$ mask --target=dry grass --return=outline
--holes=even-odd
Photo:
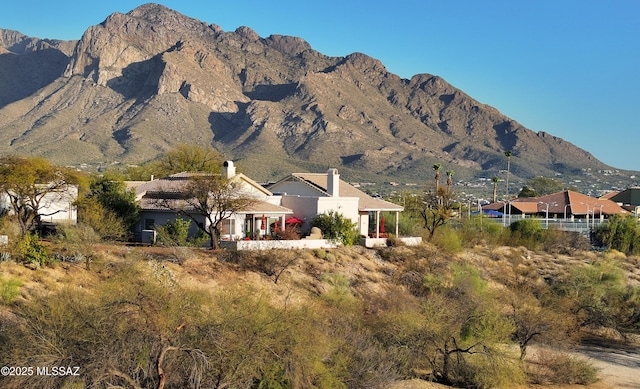
[[[454,255],[444,255],[428,245],[417,249],[402,247],[371,250],[360,247],[349,247],[331,250],[272,251],[268,253],[245,253],[232,255],[225,251],[214,251],[202,249],[183,249],[152,247],[130,247],[114,245],[101,245],[94,248],[99,253],[90,270],[86,270],[84,264],[59,263],[52,266],[33,270],[12,262],[0,262],[0,273],[6,278],[15,278],[22,281],[19,298],[23,300],[69,288],[81,289],[88,293],[101,282],[108,279],[114,266],[131,264],[145,276],[164,277],[188,289],[202,289],[213,292],[220,291],[231,285],[248,288],[269,299],[274,306],[311,304],[317,296],[329,293],[337,282],[346,282],[353,296],[373,299],[398,289],[396,275],[405,264],[403,258],[409,254],[428,260],[434,256],[444,263],[431,262],[430,266],[444,266],[451,261],[468,261],[478,266],[493,288],[503,288],[518,276],[533,282],[544,282],[545,278],[564,277],[570,266],[611,258],[617,259],[633,282],[640,282],[639,257],[627,257],[618,253],[579,252],[572,256],[532,252],[522,247],[479,247]],[[272,275],[253,267],[260,255],[281,256],[292,256],[295,260],[288,264],[276,284]],[[438,389],[446,386],[416,380],[394,383],[388,389]]]
[[[174,274],[177,282],[186,287],[201,288],[215,290],[226,285],[249,284],[265,293],[273,294],[276,300],[287,298],[303,302],[307,296],[316,296],[329,288],[324,278],[328,274],[338,274],[348,282],[355,295],[364,296],[385,293],[394,282],[393,277],[403,263],[402,258],[409,254],[411,248],[403,247],[388,249],[384,252],[357,247],[350,247],[332,250],[307,250],[279,252],[275,250],[268,255],[293,255],[295,260],[285,268],[276,284],[272,277],[250,266],[251,256],[264,255],[259,253],[243,253],[244,259],[235,258],[224,251],[216,252],[200,249],[182,249],[154,247],[130,247],[114,245],[101,245],[94,248],[100,253],[92,264],[92,269],[87,271],[83,263],[61,263],[57,265],[33,270],[12,262],[0,262],[0,272],[6,277],[15,277],[22,281],[21,298],[26,299],[33,295],[50,293],[65,287],[89,289],[107,275],[109,266],[129,261],[158,261]],[[619,253],[579,252],[572,256],[532,252],[524,248],[498,247],[477,247],[449,257],[448,261],[466,260],[478,266],[484,274],[496,287],[514,281],[514,276],[527,277],[528,281],[541,282],[550,278],[563,278],[571,265],[591,263],[600,259],[613,258],[619,261],[632,283],[640,283],[640,257],[627,257]]]

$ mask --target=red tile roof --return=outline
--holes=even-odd
[[[596,198],[572,191],[563,191],[544,196],[532,198],[519,198],[511,200],[511,207],[516,209],[522,213],[529,214],[543,213],[569,215],[583,215],[590,214],[600,215],[600,213],[605,215],[620,214],[628,214],[630,213],[614,202],[608,199]],[[497,202],[482,208],[501,211],[505,209],[505,202]]]

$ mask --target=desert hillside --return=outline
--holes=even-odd
[[[583,326],[578,323],[584,316],[566,317],[575,299],[555,296],[547,286],[564,288],[563,279],[582,293],[594,293],[586,279],[571,276],[597,265],[606,274],[617,276],[627,288],[640,286],[640,259],[613,253],[579,252],[564,254],[531,251],[523,247],[492,247],[480,245],[453,253],[431,245],[374,249],[348,247],[331,250],[279,251],[240,253],[173,247],[92,246],[90,254],[79,254],[72,245],[51,243],[50,250],[57,253],[58,262],[34,269],[8,260],[0,263],[2,290],[0,345],[6,364],[40,366],[80,366],[80,375],[63,377],[27,376],[1,377],[2,387],[54,387],[92,383],[99,386],[156,387],[163,381],[169,388],[196,382],[208,387],[332,387],[410,389],[447,387],[428,380],[448,381],[464,386],[465,369],[472,369],[477,386],[572,388],[581,383],[594,388],[633,387],[640,363],[632,345],[601,325]],[[524,368],[518,368],[518,330],[539,332],[529,344]],[[439,347],[455,347],[475,353],[460,353],[444,371]],[[598,353],[593,338],[604,335],[617,347]],[[555,362],[542,356],[557,355]],[[591,360],[585,350],[591,345]],[[520,322],[515,317],[530,318]]]

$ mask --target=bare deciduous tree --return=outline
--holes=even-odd
[[[257,201],[254,197],[242,190],[239,180],[215,174],[194,174],[186,184],[178,198],[158,200],[158,204],[163,208],[172,210],[191,219],[210,239],[212,249],[218,249],[222,223],[236,213],[245,210]]]

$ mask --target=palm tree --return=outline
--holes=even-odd
[[[451,191],[451,187],[453,183],[453,181],[454,171],[451,170],[446,172],[447,178],[447,191],[450,195]]]
[[[438,192],[440,181],[440,171],[442,167],[443,166],[439,163],[437,163],[433,165],[432,168],[436,173],[435,175],[436,189],[435,193],[437,194]]]
[[[510,160],[513,154],[512,151],[509,150],[504,153],[508,160],[507,172],[506,181],[506,197],[508,200],[509,196],[509,186],[510,166]]]
[[[493,186],[493,203],[496,203],[497,201],[497,184],[498,184],[500,180],[499,177],[495,176],[492,178]]]

